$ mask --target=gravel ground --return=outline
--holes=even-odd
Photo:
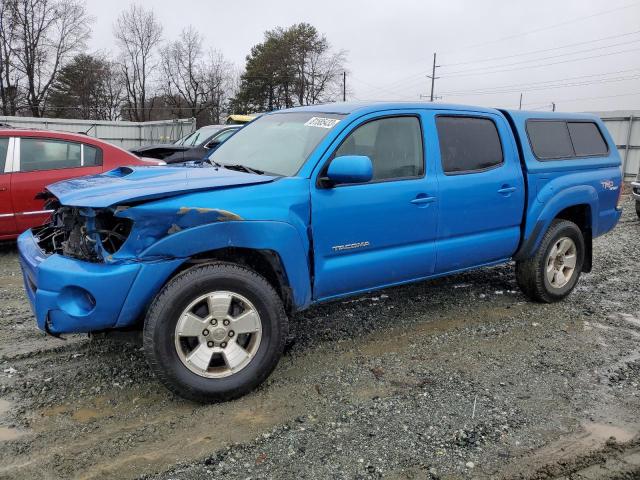
[[[640,479],[640,295],[640,225],[629,197],[620,226],[594,243],[594,273],[584,275],[574,293],[562,304],[544,305],[529,303],[516,287],[512,264],[388,290],[313,308],[292,320],[293,343],[270,379],[255,392],[234,402],[203,406],[174,397],[152,378],[138,345],[72,335],[64,341],[44,336],[36,327],[22,290],[15,248],[5,246],[0,255],[0,478],[23,479],[93,478],[198,479],[316,478],[455,479],[461,478],[568,479]]]

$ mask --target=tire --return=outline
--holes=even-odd
[[[585,251],[584,238],[582,232],[576,224],[567,220],[556,219],[552,223],[544,236],[538,249],[532,258],[516,262],[516,278],[519,286],[525,295],[534,301],[546,303],[556,302],[562,300],[575,288],[580,276],[584,261]],[[574,247],[569,253],[575,250],[575,263],[570,276],[568,267],[564,266],[565,257],[570,265],[571,255],[560,254],[557,245],[564,239],[569,239],[571,242],[562,242],[562,248],[572,242]],[[562,258],[557,260],[551,261],[551,256],[554,248]],[[555,277],[556,268],[563,271],[562,276]],[[557,278],[567,280],[565,285]],[[550,281],[549,276],[554,277]]]
[[[640,220],[640,201],[636,200],[635,205],[637,215]]]
[[[288,334],[288,320],[280,297],[266,279],[244,266],[223,261],[190,268],[170,280],[154,299],[145,318],[143,334],[143,348],[150,368],[161,382],[172,392],[187,399],[202,403],[230,400],[244,395],[262,383],[275,368],[282,354]],[[261,332],[235,334],[230,330],[247,311],[251,316],[253,328]],[[227,296],[231,297],[226,318],[216,302],[225,303]],[[229,355],[238,350],[241,340],[247,343],[242,350],[247,357]],[[206,328],[196,336],[187,336],[199,329],[201,319]],[[235,361],[241,357],[245,363],[232,367],[229,358]],[[206,352],[202,356],[192,355],[196,348]],[[234,321],[231,312],[239,309],[241,313]],[[205,356],[214,351],[207,361]],[[227,336],[222,338],[223,329]],[[184,352],[194,345],[193,350]],[[214,317],[220,317],[220,324]],[[218,366],[211,366],[217,360]]]

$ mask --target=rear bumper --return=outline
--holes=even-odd
[[[39,248],[30,230],[18,237],[18,249],[26,293],[39,328],[53,334],[96,331],[129,326],[136,322],[149,302],[182,260],[173,260],[116,264],[91,263],[54,254],[48,256]]]

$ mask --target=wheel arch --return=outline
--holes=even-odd
[[[224,247],[195,254],[184,262],[180,266],[167,281],[186,270],[195,266],[221,261],[242,265],[247,267],[264,277],[276,291],[282,300],[288,314],[292,313],[295,309],[293,290],[280,254],[276,250],[266,249],[258,249],[242,247]]]
[[[532,257],[538,249],[543,237],[555,219],[563,219],[571,221],[577,225],[582,232],[585,243],[585,257],[582,272],[590,272],[592,267],[592,243],[593,231],[597,224],[598,200],[598,195],[595,189],[589,185],[583,185],[562,190],[545,203],[537,202],[534,207],[530,209],[527,215],[527,224],[525,230],[525,237],[519,249],[514,256],[514,260],[523,260]]]

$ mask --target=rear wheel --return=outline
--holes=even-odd
[[[539,248],[534,257],[516,263],[516,277],[521,290],[532,300],[548,303],[558,301],[566,297],[575,287],[580,277],[585,255],[584,239],[581,231],[577,225],[567,220],[554,220],[543,238]]]
[[[144,350],[150,367],[165,386],[175,393],[189,399],[202,402],[232,399],[247,393],[261,383],[274,369],[283,351],[288,330],[287,318],[280,298],[271,285],[262,277],[246,267],[228,263],[217,263],[192,268],[177,276],[166,285],[153,302],[147,315],[144,328]]]

